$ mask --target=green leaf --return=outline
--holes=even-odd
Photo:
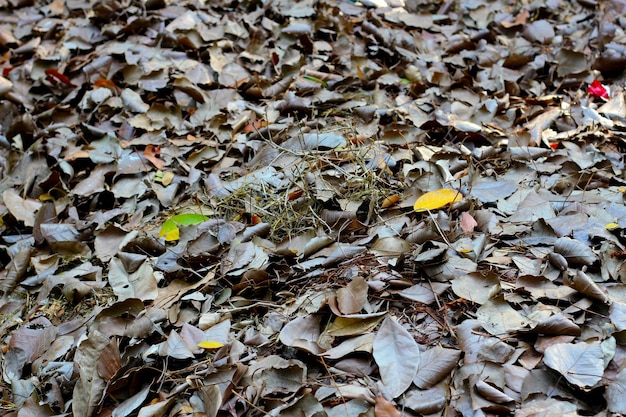
[[[308,75],[304,75],[303,78],[310,81],[317,83],[321,85],[325,88],[329,87],[328,86],[327,82],[318,78]]]
[[[174,241],[179,239],[180,235],[180,231],[178,226],[185,226],[198,224],[210,219],[206,216],[201,214],[188,213],[186,214],[179,214],[173,216],[164,222],[159,233],[159,237],[165,236],[165,241]]]

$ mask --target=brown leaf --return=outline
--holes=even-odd
[[[397,408],[393,402],[386,400],[383,396],[379,394],[376,398],[375,406],[374,411],[374,415],[377,417],[403,417],[404,415]]]
[[[163,169],[165,165],[164,161],[158,158],[159,154],[160,154],[161,150],[159,146],[147,145],[144,150],[143,155],[158,169]]]
[[[113,338],[110,343],[103,349],[100,355],[100,359],[97,364],[97,371],[99,376],[103,378],[104,381],[109,382],[117,373],[121,367],[121,360],[118,342]]]
[[[368,287],[366,281],[360,276],[354,278],[347,286],[338,290],[337,295],[338,307],[343,314],[355,314],[362,310],[367,299],[367,293]]]

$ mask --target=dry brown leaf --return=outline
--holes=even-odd
[[[375,417],[404,417],[404,413],[400,412],[394,403],[385,399],[380,393],[376,398],[374,413]]]

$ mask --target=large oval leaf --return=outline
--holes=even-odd
[[[410,386],[417,372],[419,365],[420,350],[417,344],[409,332],[388,315],[384,320],[379,329],[373,344],[373,357],[378,366],[383,383],[392,397],[395,398],[404,393]]]
[[[560,343],[550,346],[545,350],[544,362],[547,366],[559,372],[566,378],[568,382],[581,388],[593,386],[601,380],[604,372],[604,354],[600,343],[580,343],[576,344]]]
[[[427,192],[417,199],[414,205],[414,211],[419,212],[428,211],[438,209],[462,200],[462,195],[459,191],[446,188],[435,190],[436,191]]]

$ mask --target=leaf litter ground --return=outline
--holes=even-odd
[[[626,324],[626,222],[623,141],[626,124],[623,69],[626,62],[623,1],[472,2],[335,1],[149,2],[5,0],[1,2],[0,160],[2,392],[3,415],[146,416],[221,416],[602,415],[626,413],[626,352],[622,344]]]

